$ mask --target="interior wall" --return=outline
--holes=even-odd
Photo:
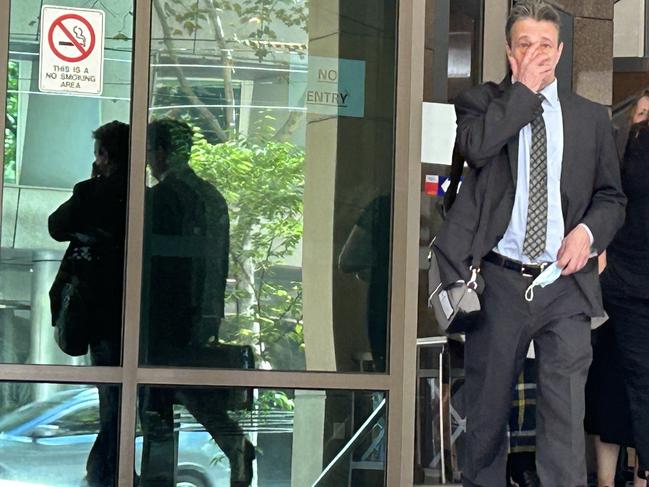
[[[646,32],[645,25],[646,18],[645,13],[645,8],[646,0],[619,0],[614,7],[614,57],[640,57],[644,56],[644,49]]]
[[[485,18],[484,22],[483,57],[483,81],[489,81],[498,82],[502,80],[506,73],[508,68],[504,48],[506,43],[505,39],[504,30],[509,8],[509,0],[485,0],[484,12]]]

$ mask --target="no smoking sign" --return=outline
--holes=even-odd
[[[103,86],[103,69],[104,11],[98,10],[43,6],[41,12],[39,89],[44,92],[91,94],[101,94]]]

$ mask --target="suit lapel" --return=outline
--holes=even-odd
[[[508,156],[510,165],[511,173],[513,180],[514,186],[516,186],[517,179],[518,161],[519,136],[518,134],[510,139],[507,145]]]
[[[561,106],[563,129],[563,148],[561,166],[560,190],[562,207],[562,211],[566,228],[570,225],[566,220],[568,215],[568,192],[567,187],[574,177],[575,146],[578,141],[578,136],[576,132],[578,127],[578,121],[575,117],[575,111],[572,106],[572,98],[570,93],[559,93],[559,98]]]
[[[507,146],[507,151],[510,167],[510,169],[514,185],[516,186],[518,167],[518,158],[519,138],[518,134],[508,141]],[[499,85],[500,92],[504,92],[511,84],[511,72],[508,73]]]

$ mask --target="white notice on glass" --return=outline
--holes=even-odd
[[[452,155],[454,145],[456,129],[456,116],[453,104],[430,103],[424,102],[422,108],[422,132],[421,161],[427,163],[451,165]]]
[[[100,10],[63,7],[43,6],[41,13],[39,79],[39,89],[43,92],[50,92],[80,94],[101,94],[103,87],[104,33],[104,12]]]

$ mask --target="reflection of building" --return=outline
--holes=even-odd
[[[331,0],[282,2],[290,25],[275,16],[269,24],[263,12],[216,10],[211,0],[93,2],[70,0],[55,2],[71,6],[104,8],[106,15],[104,92],[99,97],[81,97],[38,94],[38,1],[0,2],[0,38],[10,38],[9,50],[0,50],[0,67],[9,64],[14,74],[7,93],[15,123],[15,166],[7,170],[2,193],[0,285],[0,362],[0,379],[87,383],[107,381],[123,387],[125,424],[135,425],[135,383],[259,386],[256,403],[294,401],[295,421],[273,437],[251,421],[257,444],[270,455],[258,461],[260,479],[274,468],[299,487],[313,481],[331,461],[337,460],[341,477],[353,472],[349,458],[336,460],[387,391],[389,421],[368,426],[376,449],[358,448],[354,475],[383,475],[371,469],[387,467],[391,485],[407,485],[412,470],[416,336],[426,337],[435,331],[424,303],[425,288],[417,288],[418,270],[425,268],[425,249],[437,223],[436,198],[417,194],[420,176],[447,174],[445,165],[420,165],[420,101],[449,102],[463,87],[505,75],[501,31],[510,1],[504,0],[445,2],[406,0]],[[235,342],[251,335],[257,352],[266,354],[258,363],[274,372],[187,370],[136,368],[141,269],[138,254],[143,231],[144,169],[146,115],[184,117],[199,127],[207,141],[210,157],[227,157],[227,146],[213,148],[235,131],[268,149],[261,137],[279,130],[277,139],[292,144],[301,159],[293,196],[299,193],[298,230],[289,250],[264,269],[251,257],[242,260],[240,274],[230,278],[228,290],[239,293],[227,303],[227,338]],[[112,370],[18,366],[27,363],[54,364],[72,363],[51,342],[46,294],[63,249],[46,236],[45,217],[69,196],[73,183],[89,176],[92,153],[91,130],[106,121],[132,119],[134,126],[129,238],[128,285],[123,368]],[[566,55],[561,81],[616,110],[627,97],[649,84],[640,1],[554,2],[564,8]],[[368,285],[338,270],[339,254],[363,208],[380,194],[392,195],[392,217],[383,224],[391,239],[389,372],[365,375],[371,360],[367,328]],[[307,109],[300,97],[291,97],[292,75],[315,66],[307,57],[364,62],[363,117]],[[270,211],[251,224],[241,249],[270,244],[257,229],[281,220]],[[255,291],[262,282],[268,286],[265,315],[271,324],[243,314],[257,304]],[[10,382],[0,385],[0,404],[9,407],[27,399]],[[271,170],[251,173],[248,198],[255,197],[255,177],[269,187],[284,180]],[[283,158],[284,145],[238,162],[263,165]],[[611,43],[614,16],[634,19],[633,29],[617,28]],[[265,197],[255,207],[286,206],[286,202]],[[47,397],[55,387],[38,386],[35,397]],[[344,79],[326,93],[344,93]],[[135,433],[124,427],[123,445]],[[238,144],[236,154],[256,149]],[[272,30],[254,39],[254,33],[267,27]],[[254,9],[258,2],[233,2]],[[263,394],[281,388],[285,395]],[[271,448],[280,437],[281,448]],[[358,391],[379,391],[373,396]],[[219,188],[227,193],[228,181]]]

